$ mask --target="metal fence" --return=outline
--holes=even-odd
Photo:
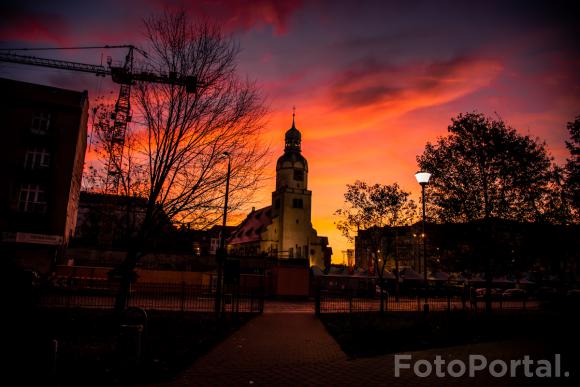
[[[137,283],[132,285],[128,300],[128,307],[138,307],[148,310],[211,312],[215,311],[215,287],[195,285],[184,283]],[[78,280],[69,286],[63,288],[53,287],[45,287],[39,294],[38,305],[45,307],[72,307],[110,309],[114,308],[116,296],[119,288],[118,283],[110,281],[100,281],[98,284],[90,280]],[[259,313],[263,312],[263,291],[259,288],[247,288],[234,285],[225,285],[223,290],[222,307],[222,312]]]
[[[406,312],[423,311],[427,303],[429,311],[453,311],[457,310],[484,311],[486,307],[485,299],[478,297],[467,297],[450,293],[446,295],[426,295],[402,295],[398,297],[391,295],[385,295],[383,301],[384,311],[395,312]],[[317,314],[326,313],[345,313],[368,312],[377,312],[381,310],[381,302],[380,295],[372,296],[358,294],[353,291],[329,292],[318,290],[315,296],[315,309]],[[497,310],[516,310],[537,309],[541,306],[538,300],[526,298],[516,299],[498,296],[492,300],[492,309]]]

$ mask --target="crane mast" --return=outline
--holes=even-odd
[[[109,157],[106,167],[107,171],[105,186],[105,192],[117,194],[119,191],[126,134],[128,124],[131,120],[131,87],[136,81],[176,85],[185,87],[187,93],[195,93],[198,83],[195,76],[182,75],[175,72],[159,73],[143,70],[135,71],[133,63],[135,49],[147,58],[147,53],[131,45],[116,46],[53,48],[54,49],[129,48],[129,50],[123,66],[114,66],[109,57],[107,66],[44,58],[33,56],[15,54],[11,51],[19,51],[38,50],[40,49],[6,49],[0,50],[0,62],[6,62],[75,71],[95,74],[97,76],[111,76],[112,81],[121,85],[112,115],[113,123],[106,128],[106,139],[108,143]],[[45,48],[39,50],[53,50],[50,48]]]

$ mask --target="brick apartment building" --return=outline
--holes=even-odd
[[[87,91],[79,92],[0,78],[0,104],[2,140],[0,144],[0,174],[2,181],[0,192],[0,257],[4,265],[36,270],[41,273],[47,273],[68,242],[75,229],[87,138],[88,96]]]

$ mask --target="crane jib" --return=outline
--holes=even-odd
[[[188,93],[194,93],[198,85],[197,80],[195,76],[184,76],[174,72],[169,72],[169,74],[162,74],[144,71],[128,71],[126,67],[96,65],[60,60],[51,59],[7,53],[0,53],[0,61],[5,62],[53,68],[91,73],[101,76],[106,76],[110,75],[114,83],[123,84],[131,84],[136,81],[179,85],[185,87]]]

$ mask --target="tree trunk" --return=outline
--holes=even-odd
[[[131,286],[131,282],[128,275],[121,275],[118,292],[117,293],[115,303],[115,314],[118,315],[127,308],[129,295]]]
[[[385,309],[384,304],[384,281],[382,278],[380,281],[380,314],[384,314]]]
[[[121,264],[116,270],[116,276],[119,281],[119,287],[115,303],[115,313],[118,315],[127,308],[129,299],[131,286],[136,278],[136,274],[134,270],[138,261],[143,255],[143,251],[146,244],[147,237],[152,234],[153,227],[152,226],[154,217],[152,205],[148,205],[143,222],[136,236],[131,239],[125,260]]]
[[[491,255],[492,249],[490,248],[491,238],[491,230],[488,219],[484,219],[483,238],[484,243],[482,251],[485,256],[484,258],[485,262],[485,272],[486,288],[485,297],[486,313],[491,314],[492,312],[492,297],[491,293],[492,281],[493,276],[492,273],[492,259]]]
[[[120,313],[126,309],[128,304],[131,286],[135,278],[135,274],[134,269],[137,262],[137,252],[132,246],[127,253],[125,260],[118,269],[117,275],[119,282],[119,286],[115,302],[115,314],[120,315]]]
[[[395,287],[395,299],[397,303],[399,300],[399,294],[400,290],[399,283],[399,268],[398,253],[399,255],[398,248],[398,233],[396,229],[395,232],[395,277],[396,282]]]

